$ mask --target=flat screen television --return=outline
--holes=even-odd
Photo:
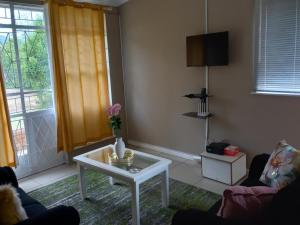
[[[197,35],[193,36],[189,36],[186,38],[187,50],[187,66],[191,67],[192,66],[219,66],[228,65],[229,61],[228,52],[228,31],[225,32],[213,33]]]

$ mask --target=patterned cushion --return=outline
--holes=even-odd
[[[260,181],[269,186],[274,187],[280,189],[284,187],[296,179],[300,174],[300,151],[289,145],[285,140],[281,140],[278,144],[276,148],[271,155],[268,161],[260,178]]]

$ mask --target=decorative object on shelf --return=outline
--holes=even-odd
[[[224,149],[230,145],[229,143],[221,142],[213,142],[206,146],[206,148],[207,152],[215,154],[224,155]]]
[[[202,88],[201,90],[200,99],[200,103],[198,105],[198,116],[203,116],[205,117],[209,115],[207,104],[207,101],[206,100],[208,96],[206,92],[206,88]]]
[[[130,173],[135,174],[140,172],[141,170],[141,169],[133,167],[134,168],[130,168],[129,171]]]
[[[116,139],[116,141],[114,147],[114,151],[117,155],[119,159],[123,159],[124,158],[125,150],[125,144],[121,136],[121,123],[120,112],[122,107],[121,106],[119,103],[116,103],[108,108],[107,111],[110,121],[110,126],[112,127],[114,136]]]
[[[119,158],[116,153],[117,152],[114,152],[110,153],[108,157],[111,164],[116,165],[122,165],[131,166],[133,163],[134,156],[134,152],[128,149],[126,149],[125,152],[124,157],[119,159]]]
[[[208,96],[207,93],[206,88],[202,88],[200,94],[190,94],[183,96],[185,97],[195,99],[199,99],[200,101],[198,104],[197,108],[197,112],[192,112],[184,113],[183,115],[185,116],[202,119],[206,119],[213,116],[214,115],[209,112],[208,111],[208,105],[207,98],[212,96]]]
[[[240,148],[237,146],[230,145],[225,148],[224,149],[224,155],[230,156],[234,156],[240,152]]]

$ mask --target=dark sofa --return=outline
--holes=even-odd
[[[9,167],[0,167],[0,184],[10,184],[15,187],[18,193],[21,200],[23,206],[29,218],[17,224],[20,225],[78,225],[80,222],[80,218],[78,213],[76,209],[72,207],[64,206],[59,206],[51,209],[47,209],[39,202],[28,195],[19,187],[17,179],[15,174],[13,170]]]
[[[226,219],[221,218],[216,215],[219,208],[221,204],[221,200],[218,202],[206,212],[197,209],[179,210],[174,216],[172,221],[172,225],[270,225],[285,225],[300,224],[299,216],[300,204],[300,176],[297,179],[287,186],[279,191],[274,197],[269,207],[263,212],[260,220],[255,222],[251,221],[237,221]],[[260,155],[257,155],[253,160],[250,166],[248,178],[240,185],[247,186],[264,186],[264,184],[259,181],[259,179],[267,162],[269,158],[269,154],[264,154]]]

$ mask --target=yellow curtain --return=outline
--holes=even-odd
[[[12,166],[10,167],[16,166],[13,141],[11,131],[12,131],[10,121],[7,102],[6,99],[5,87],[4,85],[3,74],[1,64],[0,67],[0,166]]]
[[[106,113],[106,108],[110,105],[109,98],[108,81],[106,63],[104,31],[104,13],[102,8],[96,5],[75,3],[71,1],[52,0],[48,2],[51,31],[52,49],[55,83],[56,106],[58,126],[58,144],[59,150],[70,152],[76,147],[85,145],[90,142],[98,141],[112,136],[112,129],[108,126],[109,122]]]

